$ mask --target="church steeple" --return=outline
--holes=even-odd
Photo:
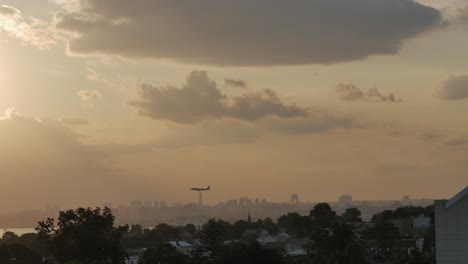
[[[248,219],[247,220],[250,225],[251,221],[250,208],[248,211]]]

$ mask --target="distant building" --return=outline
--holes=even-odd
[[[245,206],[246,205],[247,205],[249,199],[247,198],[249,197],[242,197],[240,198],[239,199],[239,205]]]
[[[344,194],[346,195],[341,195],[339,198],[339,203],[342,205],[348,205],[352,203],[352,196],[350,195]]]
[[[299,195],[297,194],[292,194],[291,197],[291,203],[294,204],[298,204],[299,202]]]
[[[416,228],[430,228],[431,224],[431,218],[423,215],[419,215],[413,219],[413,227]]]
[[[410,196],[406,195],[404,197],[403,195],[402,204],[402,205],[407,206],[409,206],[411,203]]]
[[[167,206],[167,202],[165,201],[159,201],[159,208],[166,208]]]
[[[436,240],[436,264],[466,264],[468,260],[468,186],[465,189],[449,200],[435,200],[435,218]]]

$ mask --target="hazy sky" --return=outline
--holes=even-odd
[[[43,207],[47,204],[69,206],[101,204],[105,202],[124,203],[132,199],[184,202],[196,200],[197,196],[188,188],[212,185],[212,191],[204,197],[208,203],[245,196],[284,201],[293,193],[298,193],[303,201],[330,201],[347,192],[356,199],[398,199],[407,194],[417,198],[448,198],[468,184],[468,0],[285,0],[192,1],[152,0],[0,0],[0,114],[0,160],[0,211]]]

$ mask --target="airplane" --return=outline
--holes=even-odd
[[[210,190],[210,186],[206,187],[208,188],[192,188],[189,190],[196,191],[209,191]]]

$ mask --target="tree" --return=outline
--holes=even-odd
[[[231,228],[230,224],[222,220],[210,219],[202,228],[201,236],[200,240],[203,250],[213,259],[218,259],[220,255],[224,242],[229,235]]]
[[[220,263],[227,264],[236,264],[240,263],[245,264],[255,264],[260,263],[277,264],[281,264],[285,263],[283,255],[278,250],[272,249],[266,249],[262,248],[257,242],[251,244],[239,243],[233,243],[227,246],[223,247],[223,250]]]
[[[155,230],[162,239],[167,242],[168,241],[181,239],[178,231],[171,225],[163,223],[159,223],[155,228]]]
[[[53,219],[49,218],[47,220],[39,222],[37,229],[39,239],[45,241],[49,253],[61,263],[72,261],[87,263],[112,264],[118,264],[124,262],[126,254],[121,245],[120,241],[123,233],[127,231],[129,227],[114,227],[114,217],[109,208],[99,209],[83,208],[79,208],[75,210],[60,211],[56,227]]]
[[[346,222],[362,222],[361,216],[361,212],[356,208],[348,208],[342,215],[343,221]]]
[[[311,242],[306,245],[306,249],[312,260],[312,263],[317,264],[363,264],[367,263],[365,250],[363,246],[357,239],[348,225],[344,224],[334,223],[331,228],[320,228],[315,231],[311,238]]]
[[[314,218],[315,221],[319,226],[324,227],[329,227],[335,219],[336,215],[336,212],[332,210],[329,204],[327,203],[318,203],[310,212],[310,216]]]
[[[232,226],[232,230],[233,236],[235,239],[240,239],[244,233],[244,232],[250,228],[251,224],[244,220],[238,220],[240,221],[236,221]]]
[[[147,249],[139,261],[139,264],[153,264],[157,263],[172,264],[183,264],[188,262],[189,257],[177,251],[175,247],[169,244],[165,243],[161,243],[152,248]]]
[[[302,216],[297,213],[289,213],[286,215],[281,216],[278,220],[278,226],[285,229],[287,233],[293,236],[298,237],[306,237],[311,235],[314,228],[314,224],[312,219],[307,216]]]
[[[279,228],[277,224],[270,218],[265,218],[263,222],[263,225],[266,230],[271,234],[277,234],[279,230]]]
[[[394,253],[394,246],[396,241],[400,236],[399,230],[392,223],[386,222],[380,222],[375,224],[375,225],[364,232],[366,239],[371,240],[375,242],[376,246],[380,251],[380,255],[382,258],[387,260],[392,258]]]
[[[190,223],[188,224],[184,227],[184,231],[188,233],[193,237],[196,235],[197,231],[197,230],[196,226]]]
[[[5,231],[2,236],[1,241],[2,243],[7,244],[11,244],[18,243],[19,241],[19,237],[13,232],[5,230]]]
[[[0,247],[0,263],[5,264],[13,263],[18,264],[39,264],[43,262],[40,256],[31,250],[24,246],[20,244],[2,244]]]

